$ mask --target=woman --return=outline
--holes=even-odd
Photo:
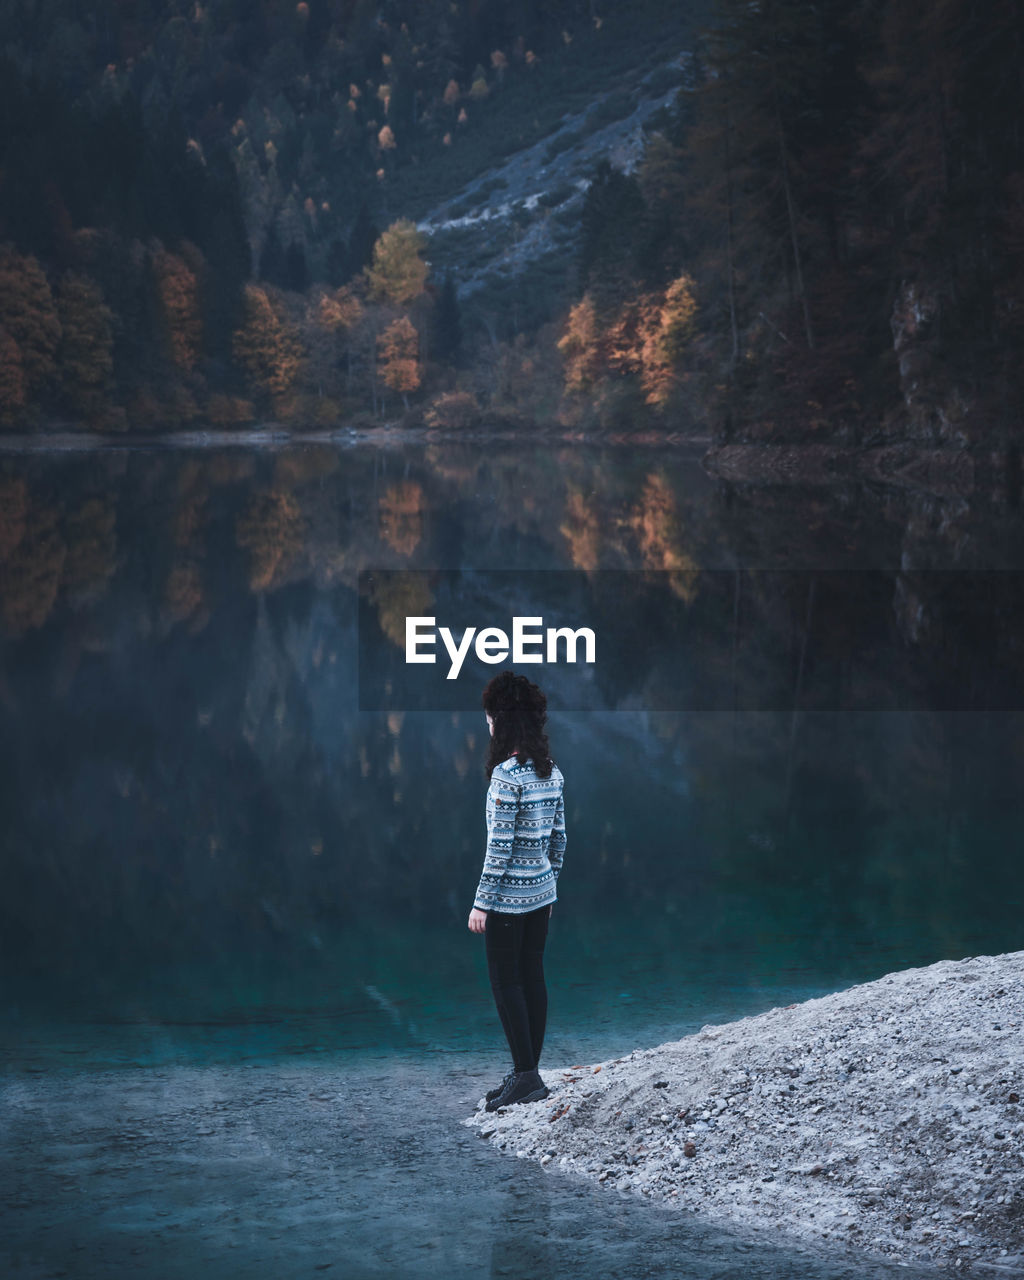
[[[514,1063],[500,1085],[486,1094],[486,1109],[491,1112],[509,1104],[541,1100],[550,1093],[537,1071],[546,1023],[547,995],[543,970],[543,953],[566,842],[564,820],[563,775],[550,756],[544,726],[547,716],[545,695],[535,683],[507,669],[489,681],[481,697],[491,736],[486,768],[490,783],[486,799],[487,845],[483,868],[467,927],[485,935],[490,984]]]

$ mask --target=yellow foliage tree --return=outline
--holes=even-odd
[[[609,371],[621,376],[641,374],[643,369],[642,356],[644,338],[647,328],[653,325],[652,313],[656,308],[656,302],[647,294],[623,304],[618,313],[608,325],[604,337],[605,366]]]
[[[348,286],[343,286],[333,291],[326,291],[320,295],[317,305],[317,320],[323,327],[334,332],[353,329],[362,317],[363,311],[361,303]]]
[[[583,298],[571,308],[564,333],[557,345],[564,361],[566,390],[573,392],[584,391],[597,377],[596,361],[598,352],[598,330],[595,306],[589,294],[584,294]]]
[[[565,388],[569,393],[587,391],[608,374],[638,378],[648,405],[664,409],[680,379],[680,365],[693,333],[693,322],[697,308],[691,278],[684,273],[661,291],[642,294],[623,303],[616,315],[600,327],[588,293],[571,309],[562,338],[557,345],[563,357]]]
[[[233,336],[233,351],[235,357],[260,389],[274,396],[283,395],[292,387],[300,370],[303,352],[297,337],[287,319],[278,314],[265,286],[251,283],[245,285],[245,313],[243,323]]]
[[[668,285],[659,304],[645,308],[642,330],[642,383],[648,404],[664,408],[678,379],[679,364],[693,331],[693,321],[696,311],[692,279],[684,273]]]
[[[419,255],[426,243],[425,238],[411,219],[398,219],[384,231],[374,245],[372,265],[365,271],[371,297],[405,306],[423,293],[429,268]]]

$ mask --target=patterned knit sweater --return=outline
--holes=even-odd
[[[481,910],[508,913],[525,913],[557,901],[556,884],[566,844],[563,792],[564,778],[557,765],[553,765],[550,778],[538,777],[532,760],[521,766],[514,755],[493,768],[486,799],[487,849],[473,906]]]

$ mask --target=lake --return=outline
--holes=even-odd
[[[493,671],[472,657],[452,683],[445,663],[410,674],[401,644],[406,615],[501,627],[527,614],[596,630],[597,662],[520,667],[548,691],[551,751],[566,777],[566,856],[546,952],[550,1016],[541,1067],[597,1061],[915,965],[1024,948],[1021,769],[1024,752],[1024,537],[1017,493],[853,478],[770,484],[709,475],[693,447],[437,440],[217,448],[121,447],[52,453],[0,453],[0,703],[4,831],[3,1246],[10,1275],[223,1274],[225,1257],[240,1274],[451,1275],[734,1275],[790,1276],[875,1276],[889,1272],[745,1240],[501,1155],[458,1123],[509,1066],[479,937],[466,929],[485,842],[482,685]]]

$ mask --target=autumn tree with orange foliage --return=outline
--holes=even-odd
[[[601,352],[595,305],[588,292],[570,310],[564,333],[556,344],[564,360],[565,389],[572,393],[584,393],[601,375],[600,357]]]
[[[401,394],[404,406],[409,409],[408,393],[420,387],[421,376],[418,352],[419,346],[419,333],[405,315],[391,323],[377,339],[378,363],[380,378],[385,386]]]
[[[640,351],[641,379],[647,403],[660,409],[666,406],[678,381],[681,365],[694,329],[694,319],[697,308],[691,278],[685,274],[671,282],[661,295],[645,296],[640,330],[642,339]]]
[[[611,378],[637,378],[647,405],[664,410],[679,384],[688,344],[693,334],[696,309],[692,279],[684,273],[662,290],[646,292],[627,300],[604,326],[600,325],[595,306],[589,292],[571,309],[562,338],[557,343],[564,360],[565,389],[571,394],[585,393]]]
[[[338,380],[340,362],[345,361],[345,391],[350,395],[357,356],[356,332],[364,316],[364,307],[350,286],[343,286],[335,290],[321,289],[314,294],[307,309],[303,334],[309,357],[309,374],[316,383],[319,394],[333,394]]]
[[[161,247],[153,256],[152,263],[162,310],[168,347],[174,363],[183,370],[193,370],[201,347],[202,323],[200,292],[196,259],[198,251],[191,245],[192,265],[185,258],[171,253]]]
[[[234,333],[233,344],[234,356],[260,390],[273,397],[284,395],[295,383],[301,368],[303,352],[297,337],[282,309],[275,306],[268,286],[249,283],[244,287],[245,317],[242,326]]]

